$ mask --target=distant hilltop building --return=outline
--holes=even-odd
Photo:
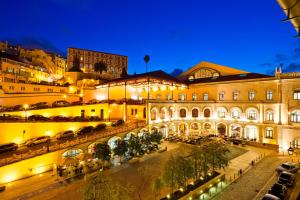
[[[128,60],[127,56],[101,52],[83,49],[75,48],[68,48],[67,63],[68,71],[77,71],[85,73],[96,74],[101,78],[110,80],[116,78],[120,78],[123,73],[127,73],[128,64]]]

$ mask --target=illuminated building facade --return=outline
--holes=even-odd
[[[106,64],[106,70],[101,71],[100,76],[105,79],[110,79],[119,78],[124,70],[127,72],[128,62],[127,56],[124,56],[120,55],[101,52],[76,48],[68,48],[68,55],[67,62],[68,70],[72,69],[76,64],[79,64],[79,67],[82,72],[87,73],[94,73],[98,71],[96,70],[95,69],[95,63],[100,63],[98,62],[104,63],[105,66]]]

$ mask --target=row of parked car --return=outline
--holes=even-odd
[[[106,128],[106,124],[101,123],[94,127],[93,126],[89,126],[83,127],[75,131],[69,130],[62,132],[59,133],[54,136],[55,140],[60,141],[68,139],[73,139],[76,137],[80,137],[87,134],[103,130]],[[28,147],[33,147],[40,144],[49,143],[52,139],[54,139],[49,136],[41,136],[33,138],[32,138],[26,141],[23,145],[27,146]],[[8,152],[11,151],[15,151],[18,149],[19,145],[15,143],[8,143],[0,145],[0,153]],[[123,124],[125,122],[122,120],[118,120],[112,123],[113,128],[114,127],[118,126]]]
[[[199,145],[205,141],[210,140],[219,140],[225,142],[225,140],[216,136],[217,135],[211,134],[209,135],[203,136],[199,136],[192,138],[185,139],[185,138],[175,136],[171,136],[164,139],[167,141],[174,142],[180,142],[188,144],[197,145]]]
[[[295,173],[297,173],[299,169],[299,164],[291,162],[287,162],[282,164],[276,168],[276,172],[278,173],[278,179],[276,183],[270,188],[268,192],[263,198],[263,200],[283,200],[287,199],[287,195],[288,189],[289,188],[293,186],[295,181]]]

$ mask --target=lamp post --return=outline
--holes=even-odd
[[[24,113],[25,121],[27,121],[27,110],[29,106],[27,105],[29,104],[24,104],[23,107],[24,109]]]

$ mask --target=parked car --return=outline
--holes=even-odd
[[[279,175],[278,180],[278,182],[287,186],[290,187],[294,184],[295,177],[294,174],[293,174],[289,172],[284,171]]]
[[[38,103],[30,105],[29,108],[32,109],[38,109],[49,108],[49,106],[47,102],[38,102]]]
[[[5,121],[17,121],[23,119],[19,116],[11,115],[6,114],[1,116],[0,115],[0,120]]]
[[[98,131],[103,130],[106,128],[106,124],[98,124],[94,129],[94,131]]]
[[[79,136],[82,135],[89,133],[91,133],[93,131],[94,127],[92,126],[85,126],[87,127],[83,127],[79,129],[74,133]]]
[[[73,101],[75,102],[71,102],[71,105],[82,105],[82,101]]]
[[[46,143],[50,141],[50,137],[48,136],[41,136],[39,137],[33,138],[28,140],[25,142],[26,146],[31,147],[39,144]]]
[[[28,120],[31,121],[48,121],[51,119],[46,117],[45,117],[42,115],[32,115],[28,117]]]
[[[271,194],[265,194],[263,198],[261,199],[264,200],[279,200],[281,199],[276,196]]]
[[[70,118],[65,116],[59,115],[60,116],[55,116],[51,119],[53,119],[53,121],[61,122],[70,121],[71,119]]]
[[[7,143],[5,144],[1,144],[0,147],[0,153],[11,151],[16,151],[18,147],[19,146],[15,143]]]
[[[118,126],[124,124],[124,120],[120,119],[121,120],[118,120],[112,123],[112,125],[113,127]]]
[[[57,134],[56,137],[59,141],[60,140],[68,138],[73,138],[75,135],[73,131],[71,130],[67,130],[69,131],[65,131]]]
[[[276,170],[279,174],[280,173],[284,171],[286,171],[292,173],[296,173],[299,169],[299,165],[296,163],[291,162],[288,162],[284,163],[277,167]]]
[[[90,122],[91,121],[100,121],[101,120],[100,117],[96,116],[92,116],[88,118]]]
[[[64,100],[59,100],[61,101],[57,101],[53,102],[52,107],[60,107],[69,106],[70,104],[70,103]]]
[[[6,187],[5,185],[0,185],[0,192],[1,192],[5,191]]]
[[[88,101],[87,104],[95,104],[100,103],[100,101],[96,99],[92,99]]]
[[[286,186],[279,183],[275,183],[271,188],[268,193],[274,195],[282,200],[284,200],[286,198],[287,192],[287,188]]]
[[[71,119],[74,121],[90,121],[86,118],[84,118],[80,116],[76,116]]]

